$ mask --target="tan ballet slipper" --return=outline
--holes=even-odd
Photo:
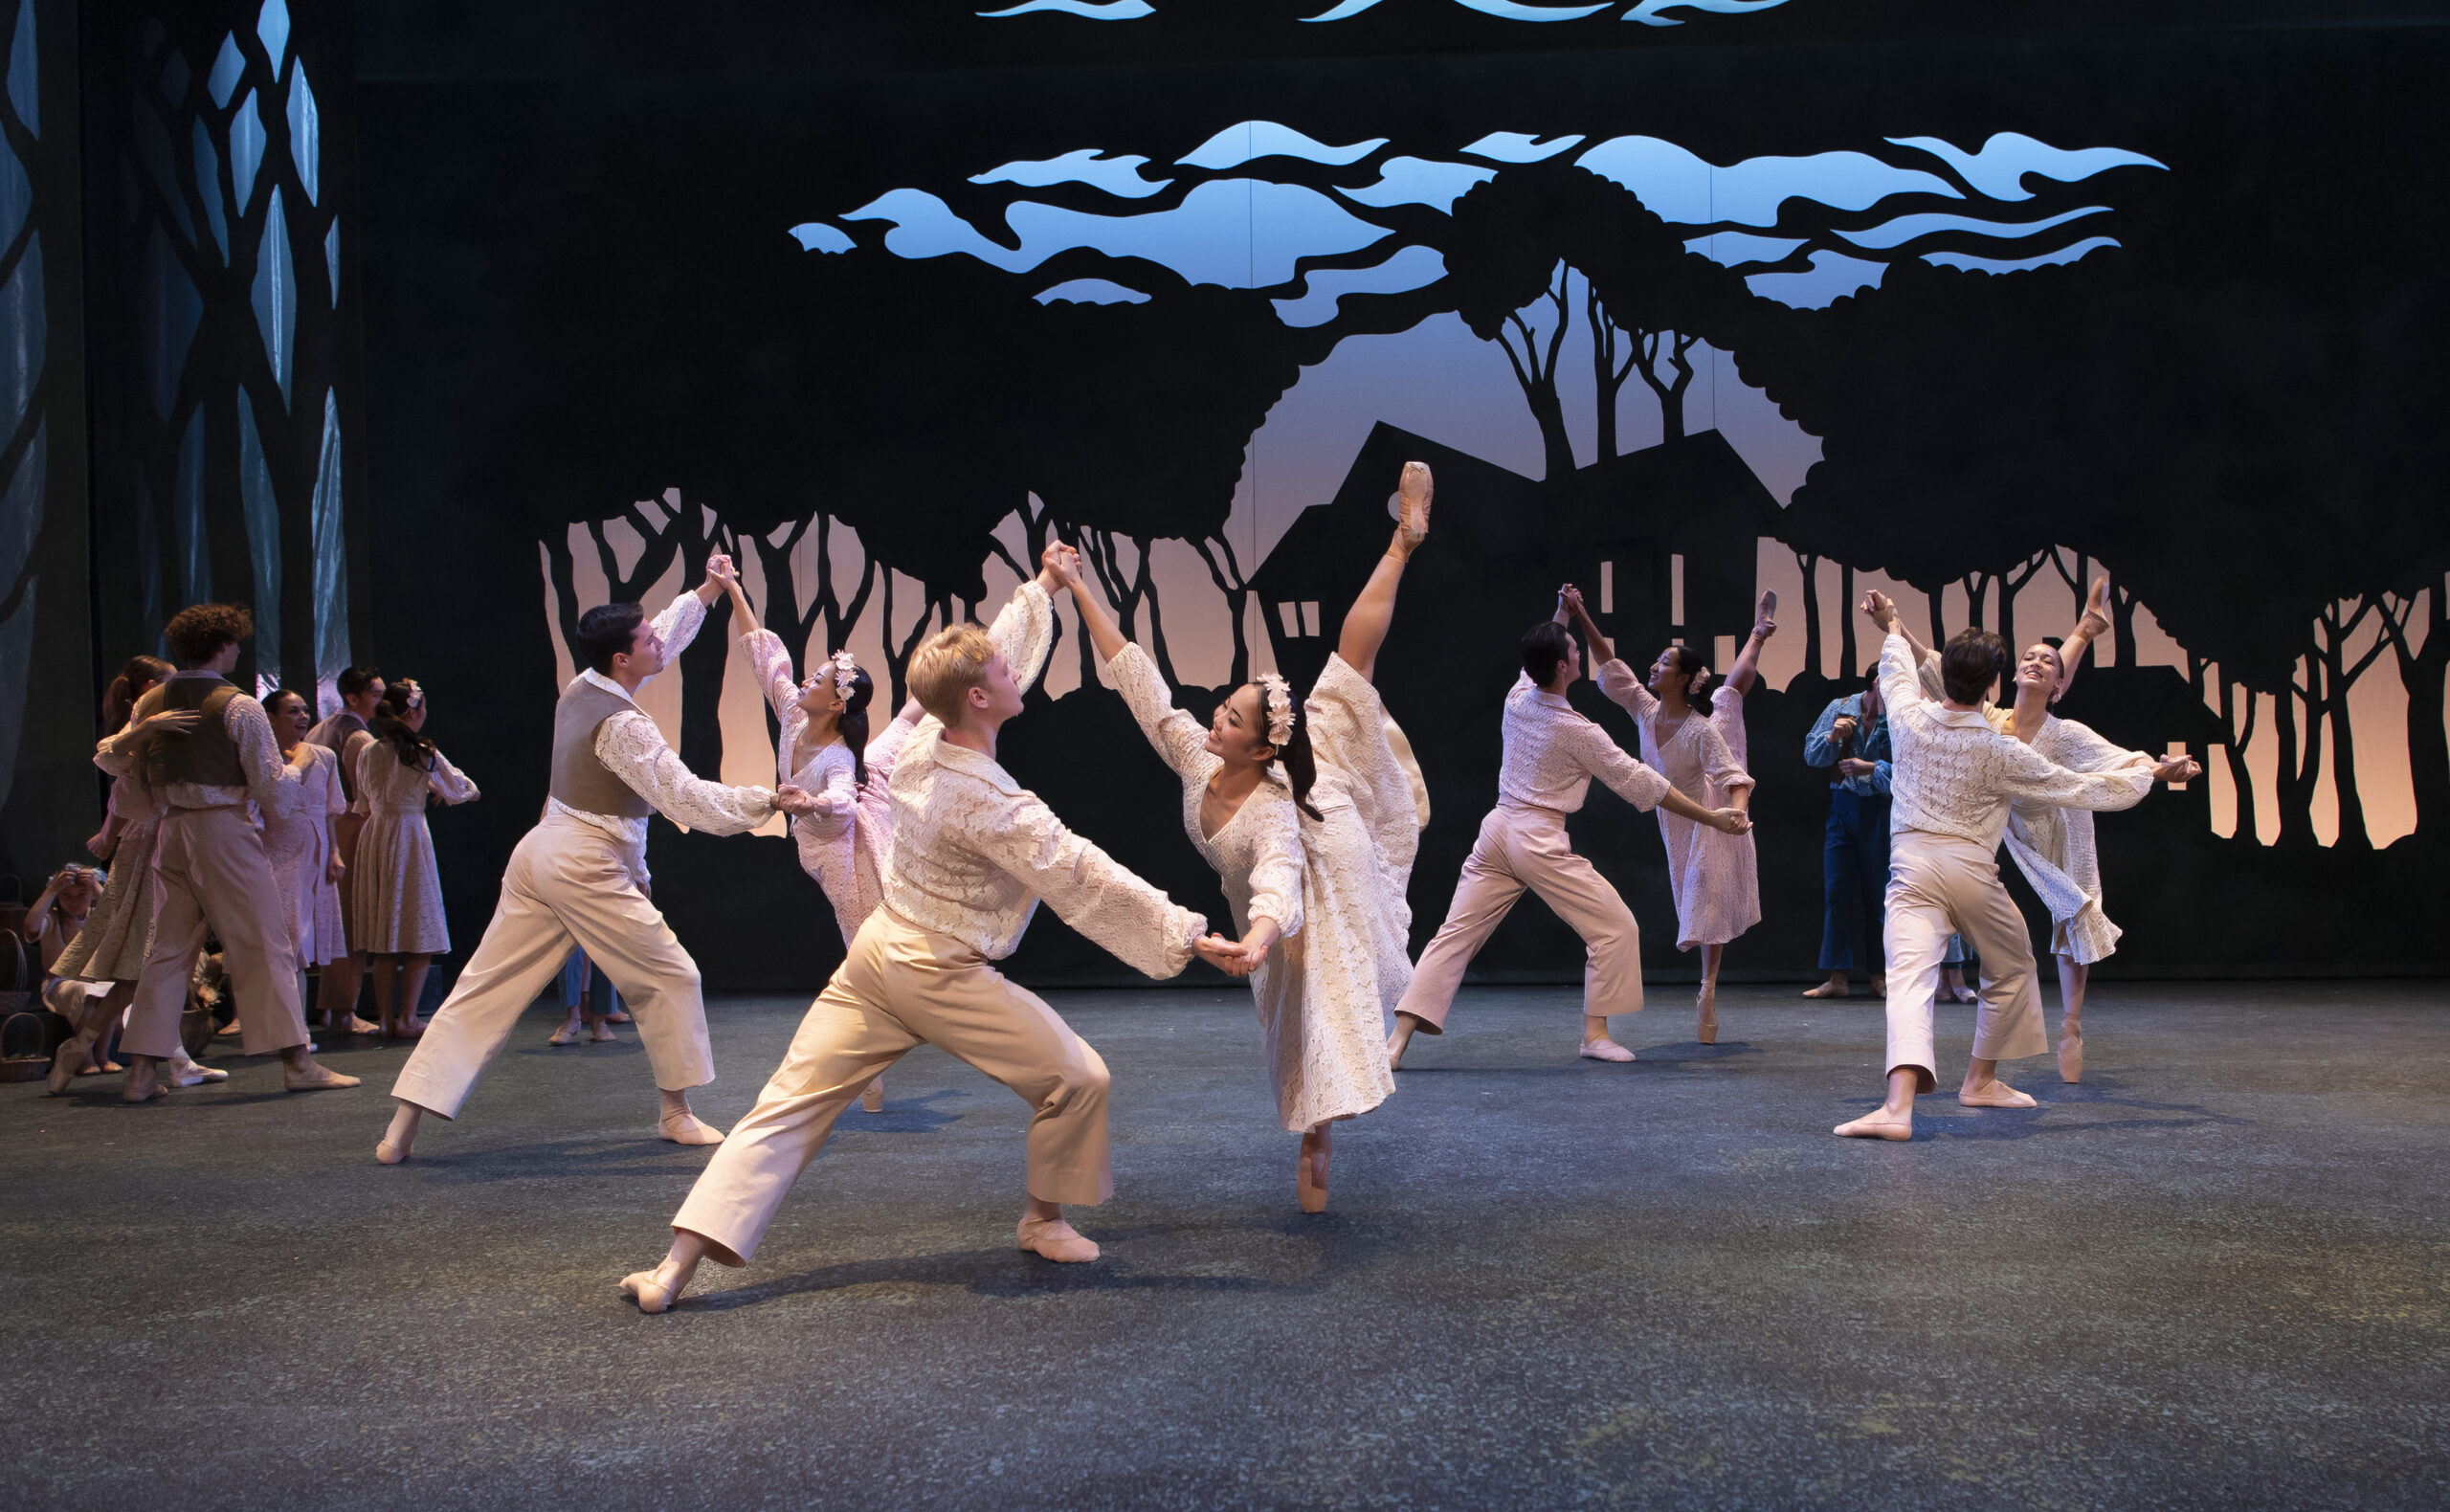
[[[1962,1105],[1979,1107],[2030,1108],[2038,1105],[2034,1098],[1994,1078],[1978,1087],[1961,1090],[1957,1099]]]
[[[1614,1063],[1631,1063],[1637,1059],[1636,1054],[1610,1038],[1603,1038],[1582,1041],[1578,1051],[1580,1057]]]
[[[1804,991],[1801,995],[1805,998],[1817,1000],[1843,998],[1851,995],[1851,985],[1825,982]]]
[[[2083,1064],[2083,1040],[2081,1029],[2064,1029],[2058,1043],[2057,1056],[2060,1073],[2063,1082],[2072,1084],[2081,1082]]]
[[[301,1068],[283,1067],[283,1090],[290,1092],[303,1092],[352,1088],[361,1085],[361,1078],[340,1074],[310,1060]]]
[[[1327,1203],[1327,1180],[1331,1150],[1327,1136],[1315,1130],[1303,1135],[1297,1165],[1297,1200],[1301,1211],[1306,1213],[1325,1212]]]
[[[659,1314],[668,1312],[679,1299],[678,1292],[657,1280],[654,1271],[641,1271],[625,1276],[618,1284],[619,1291],[634,1299],[641,1314]]]
[[[665,1114],[659,1117],[658,1125],[659,1135],[663,1140],[686,1145],[709,1145],[722,1143],[725,1136],[724,1132],[702,1122],[692,1113],[684,1112],[678,1115]]]
[[[1909,1112],[1901,1119],[1891,1116],[1884,1106],[1862,1117],[1836,1126],[1832,1133],[1840,1138],[1870,1138],[1893,1141],[1909,1141],[1912,1137],[1912,1117]]]
[[[390,1167],[404,1163],[411,1157],[412,1149],[409,1145],[395,1143],[387,1137],[379,1141],[374,1151],[377,1162]]]
[[[1703,1044],[1715,1044],[1717,1035],[1718,1022],[1715,1005],[1715,985],[1705,984],[1701,990],[1697,1002],[1698,1026],[1697,1031],[1698,1041]]]
[[[1023,1216],[1016,1228],[1016,1242],[1019,1248],[1058,1263],[1080,1263],[1096,1260],[1101,1256],[1099,1246],[1079,1234],[1060,1217],[1045,1219]]]
[[[861,1106],[864,1111],[872,1114],[880,1113],[884,1110],[885,1102],[881,1076],[872,1079],[861,1094]]]

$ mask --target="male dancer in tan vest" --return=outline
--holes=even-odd
[[[935,1044],[1011,1088],[1036,1108],[1028,1133],[1025,1210],[1015,1233],[1019,1247],[1057,1261],[1093,1261],[1100,1250],[1063,1220],[1059,1204],[1100,1204],[1113,1191],[1106,1123],[1109,1075],[1101,1057],[1039,997],[1007,981],[991,965],[1015,949],[1041,898],[1072,927],[1152,978],[1180,973],[1193,953],[1242,975],[1238,945],[1207,933],[1207,923],[1067,828],[993,760],[999,727],[1022,708],[1013,678],[984,630],[962,624],[939,632],[911,657],[908,684],[927,714],[890,775],[895,830],[882,903],[870,914],[757,1102],[714,1157],[672,1223],[676,1237],[663,1263],[619,1283],[646,1313],[667,1311],[706,1256],[731,1267],[746,1266],[797,1176],[823,1145],[836,1118],[873,1078],[920,1043]]]
[[[339,673],[335,685],[341,708],[310,727],[304,738],[335,752],[342,788],[351,809],[333,820],[334,849],[345,869],[355,865],[357,841],[367,818],[356,810],[356,767],[363,750],[374,743],[368,723],[387,691],[387,683],[374,668],[351,666]],[[359,927],[353,916],[354,886],[344,884],[339,890],[343,919],[350,948],[342,959],[325,964],[321,970],[317,998],[324,1029],[335,1034],[372,1034],[378,1026],[356,1016],[354,1009],[366,969],[366,952],[356,945]]]
[[[298,770],[283,763],[263,707],[225,679],[254,626],[245,606],[208,603],[183,610],[165,626],[165,643],[184,667],[138,700],[127,727],[100,743],[96,764],[117,776],[138,773],[166,804],[155,855],[157,888],[152,945],[137,983],[122,1048],[132,1058],[122,1097],[128,1102],[146,1102],[161,1091],[155,1064],[181,1052],[180,1021],[190,989],[192,963],[209,931],[219,940],[247,1055],[279,1054],[287,1091],[355,1087],[359,1078],[335,1074],[313,1060],[299,997],[297,955],[287,910],[263,848],[260,826],[246,812],[251,800],[265,813],[285,813],[304,799]]]
[[[747,832],[775,812],[807,813],[814,801],[795,788],[728,787],[692,776],[635,699],[635,691],[686,647],[733,571],[727,556],[710,556],[705,582],[650,621],[636,604],[601,605],[581,615],[578,639],[589,665],[566,687],[557,704],[546,812],[511,855],[495,916],[446,1001],[432,1019],[391,1091],[399,1105],[375,1157],[387,1165],[407,1160],[423,1112],[455,1119],[484,1066],[501,1048],[517,1019],[561,968],[574,944],[611,979],[633,1012],[661,1096],[660,1135],[679,1144],[716,1144],[724,1136],[693,1117],[685,1092],[714,1079],[698,967],[647,897],[646,825],[653,812],[719,835]]]

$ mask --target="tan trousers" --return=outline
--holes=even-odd
[[[1634,1012],[1643,1008],[1638,927],[1618,892],[1585,859],[1572,852],[1562,814],[1550,810],[1501,804],[1484,818],[1475,846],[1464,863],[1449,913],[1417,964],[1397,1011],[1418,1018],[1422,1032],[1439,1034],[1468,965],[1527,888],[1580,935],[1587,946],[1584,1012],[1594,1017]]]
[[[455,1118],[487,1062],[500,1052],[519,1017],[561,969],[574,943],[614,985],[632,1013],[659,1089],[680,1091],[714,1080],[699,969],[637,883],[637,864],[623,847],[590,824],[550,813],[514,848],[494,917],[446,1001],[436,1011],[391,1091],[393,1096],[446,1118]]]
[[[2038,986],[2026,923],[2000,880],[1996,854],[1960,837],[1902,829],[1893,833],[1883,937],[1887,958],[1887,1062],[1890,1070],[1913,1069],[1921,1093],[1934,1091],[1933,1006],[1949,936],[1958,932],[1980,958],[1981,979],[1972,1057],[2003,1061],[2041,1054],[2046,1048]]]
[[[241,807],[170,811],[159,826],[152,945],[140,974],[121,1048],[130,1054],[165,1058],[181,1051],[180,1018],[189,994],[193,963],[209,932],[220,941],[225,972],[235,1003],[245,1055],[270,1054],[307,1043],[290,917],[262,844],[261,831]]]
[[[1008,982],[972,948],[878,907],[861,925],[843,963],[804,1018],[783,1061],[747,1116],[731,1129],[672,1223],[710,1240],[712,1258],[736,1267],[750,1258],[788,1191],[827,1138],[836,1118],[874,1078],[920,1043],[935,1044],[1015,1092],[1036,1109],[1027,1140],[1027,1190],[1034,1198],[1062,1204],[1098,1204],[1112,1194],[1107,1126],[1108,1071],[1099,1055],[1037,996]]]

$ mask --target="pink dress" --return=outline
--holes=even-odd
[[[121,823],[116,845],[109,858],[103,892],[91,910],[85,926],[54,965],[55,975],[96,982],[135,982],[150,950],[155,896],[154,860],[162,810],[151,791],[135,776],[122,776],[112,782],[107,812]]]
[[[1731,836],[1660,808],[1657,810],[1667,853],[1670,884],[1679,919],[1679,949],[1728,943],[1761,921],[1756,856],[1749,835]],[[1742,739],[1741,698],[1730,695],[1706,716],[1692,712],[1661,741],[1659,730],[1660,702],[1620,658],[1604,664],[1597,675],[1602,693],[1633,714],[1640,733],[1642,758],[1681,792],[1706,808],[1726,807],[1734,790],[1754,786],[1724,733],[1729,722]]]
[[[350,807],[340,781],[339,756],[326,747],[309,743],[301,745],[309,760],[301,781],[305,795],[291,812],[263,819],[263,842],[291,922],[292,934],[301,967],[315,967],[345,957],[349,953],[343,925],[340,886],[329,878],[328,866],[334,850],[333,820]]]

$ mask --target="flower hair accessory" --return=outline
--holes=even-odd
[[[1273,673],[1261,673],[1256,680],[1261,692],[1268,744],[1281,749],[1292,737],[1293,714],[1289,686],[1281,677]]]
[[[858,669],[855,659],[847,650],[837,650],[830,658],[834,689],[836,695],[847,702],[854,691]]]

